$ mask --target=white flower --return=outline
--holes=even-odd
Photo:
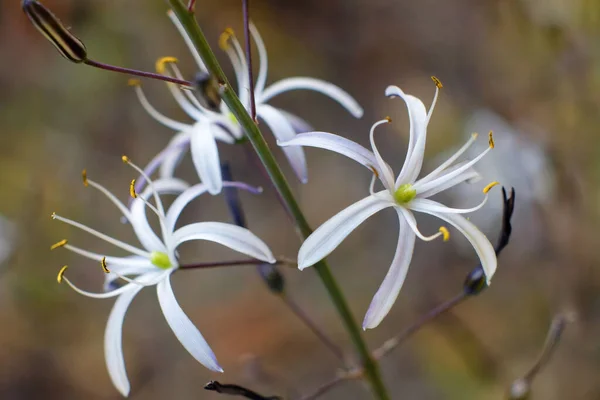
[[[179,267],[176,250],[180,244],[193,240],[206,240],[218,243],[262,261],[271,262],[276,261],[267,245],[247,229],[221,222],[203,222],[190,224],[175,230],[176,222],[184,207],[191,201],[208,190],[205,184],[190,186],[178,179],[163,179],[153,182],[124,156],[125,160],[145,177],[149,184],[145,191],[138,195],[131,184],[131,195],[136,198],[129,209],[104,187],[89,179],[83,171],[84,184],[95,188],[104,194],[112,201],[131,224],[142,248],[125,243],[72,220],[53,214],[53,218],[78,228],[110,243],[131,254],[125,257],[108,257],[73,246],[65,240],[53,245],[52,249],[62,247],[101,263],[107,275],[105,283],[106,293],[93,293],[80,289],[64,276],[65,267],[59,272],[58,281],[65,281],[77,292],[93,298],[103,298],[118,297],[108,319],[105,335],[105,354],[108,371],[114,385],[126,397],[131,388],[126,373],[122,349],[122,326],[126,312],[132,300],[143,287],[156,285],[159,303],[168,324],[187,351],[197,360],[211,370],[222,372],[213,352],[203,337],[178,304],[171,287],[170,277]],[[146,207],[159,217],[160,235],[156,234],[149,224],[146,214]],[[179,194],[166,213],[160,198],[161,194]],[[117,279],[123,279],[128,283],[120,287],[112,283]],[[226,185],[244,187],[240,184],[226,182]],[[151,196],[155,202],[153,206],[149,201]]]
[[[443,236],[446,241],[449,237],[448,230],[443,226],[438,233],[426,237],[419,231],[412,210],[436,216],[457,228],[470,242],[480,258],[488,283],[494,274],[497,262],[494,250],[488,239],[471,223],[460,214],[475,211],[486,203],[488,190],[498,182],[493,182],[484,189],[485,197],[480,205],[467,209],[449,208],[428,198],[438,193],[465,181],[471,181],[479,176],[471,167],[493,148],[493,140],[490,132],[489,147],[473,160],[452,165],[476,139],[476,134],[455,154],[428,175],[417,180],[422,167],[426,140],[426,129],[436,102],[441,83],[434,77],[436,85],[435,97],[429,112],[418,98],[404,93],[399,87],[391,86],[386,89],[386,96],[403,98],[407,106],[410,122],[410,137],[407,155],[401,172],[395,180],[390,166],[382,159],[374,141],[374,131],[377,126],[391,122],[389,118],[375,123],[370,132],[371,151],[352,141],[330,133],[316,132],[301,134],[286,142],[280,142],[280,146],[309,146],[322,148],[336,152],[353,159],[373,171],[374,175],[370,190],[371,195],[345,209],[324,223],[304,242],[299,251],[298,262],[300,270],[311,266],[328,255],[362,222],[377,212],[388,207],[393,207],[397,212],[400,228],[400,233],[395,255],[388,273],[371,303],[363,323],[363,329],[376,327],[388,313],[398,295],[406,276],[414,248],[415,236],[427,241]],[[375,193],[373,189],[376,176],[386,189]]]
[[[149,114],[164,125],[179,132],[172,139],[166,151],[159,155],[145,171],[149,174],[161,164],[161,177],[172,177],[175,168],[189,145],[193,162],[202,182],[208,186],[210,193],[215,194],[220,192],[222,184],[219,156],[216,140],[232,143],[243,137],[243,130],[225,104],[221,102],[221,109],[217,112],[206,107],[188,90],[183,90],[175,84],[167,84],[176,101],[181,107],[195,122],[191,124],[178,122],[163,115],[150,105],[141,88],[138,81],[134,81],[137,94],[142,105]],[[267,76],[267,55],[265,45],[256,28],[251,23],[250,30],[258,49],[260,63],[254,92],[257,116],[267,124],[277,139],[288,140],[294,137],[296,133],[310,131],[311,127],[299,117],[266,104],[270,99],[282,93],[297,89],[305,89],[320,92],[330,97],[338,102],[357,118],[362,116],[363,111],[359,104],[347,93],[331,83],[308,77],[296,77],[281,80],[265,88]],[[230,58],[234,68],[238,84],[238,95],[245,108],[250,109],[249,81],[247,64],[242,48],[230,29],[221,36],[220,44]],[[303,182],[307,182],[307,168],[304,154],[302,148],[287,148],[284,152],[298,178]],[[174,13],[168,12],[169,17],[183,37],[198,65],[201,72],[208,73],[207,69],[184,29]],[[161,73],[184,78],[175,64],[176,59],[172,57],[164,57],[157,62],[157,70]]]

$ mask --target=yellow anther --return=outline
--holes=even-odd
[[[54,211],[51,215],[51,218],[54,219],[56,218],[56,214]]]
[[[174,57],[162,57],[157,60],[155,66],[157,72],[163,74],[165,73],[166,69],[166,65],[170,63],[177,63],[178,59]]]
[[[61,247],[65,246],[68,242],[67,239],[64,239],[54,244],[50,247],[50,250],[54,250]]]
[[[450,234],[447,228],[443,226],[442,225],[439,229],[439,232],[441,232],[443,237],[443,241],[448,241],[450,238]]]
[[[387,120],[388,123],[391,123],[392,121],[391,117],[387,116],[383,119]]]
[[[88,185],[87,173],[86,169],[83,169],[82,172],[82,178],[84,186],[87,187]]]
[[[63,277],[65,273],[69,266],[65,265],[59,270],[57,277],[57,281],[59,284],[62,283]]]
[[[110,271],[107,266],[106,259],[106,257],[103,257],[101,261],[101,266],[103,270],[107,275],[108,273],[109,275]]]
[[[493,137],[493,133],[491,130],[488,135],[489,137],[489,147],[493,149],[495,146],[494,140]]]
[[[138,79],[133,79],[133,78],[128,80],[128,86],[141,86],[141,81]]]
[[[227,28],[220,36],[218,41],[220,49],[226,50],[230,47],[229,46],[228,42],[230,38],[234,36],[234,32],[232,28]]]
[[[433,76],[431,76],[431,78],[434,83],[438,89],[442,89],[443,87],[442,83],[441,82],[437,77]]]
[[[135,189],[135,185],[136,181],[137,180],[133,179],[130,184],[129,190],[130,194],[130,195],[133,199],[137,198],[137,194]]]
[[[128,157],[125,155],[123,155],[122,158],[123,163],[127,163],[126,164],[130,163],[130,161],[129,157]]]
[[[479,134],[475,132],[473,133],[472,134],[472,138],[475,139],[479,136]]]
[[[486,194],[495,186],[499,184],[499,182],[495,181],[494,181],[489,184],[483,189],[483,193]]]

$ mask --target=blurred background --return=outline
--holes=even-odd
[[[600,399],[600,275],[598,270],[600,79],[599,0],[409,1],[251,1],[251,14],[269,49],[269,83],[290,76],[312,76],[333,82],[353,94],[366,110],[363,118],[355,121],[339,105],[317,93],[296,91],[279,96],[271,103],[307,119],[316,129],[338,133],[367,146],[370,124],[388,115],[395,121],[377,134],[385,157],[397,172],[403,163],[408,137],[408,120],[403,102],[384,98],[384,88],[392,83],[430,103],[435,89],[429,77],[436,74],[444,84],[429,129],[425,171],[430,170],[477,131],[483,135],[471,158],[486,146],[485,134],[493,129],[497,147],[478,166],[485,180],[470,187],[466,184],[437,197],[452,206],[477,205],[483,185],[494,179],[518,192],[512,241],[501,257],[492,287],[426,327],[382,362],[385,379],[396,399],[503,399],[512,380],[524,374],[537,357],[554,314],[572,312],[577,320],[568,326],[553,360],[533,383],[533,399]],[[60,249],[51,253],[48,246],[64,238],[83,248],[120,255],[102,242],[49,218],[54,211],[127,241],[135,240],[129,226],[120,224],[118,210],[96,191],[81,184],[81,169],[125,200],[134,172],[119,160],[123,153],[142,165],[166,145],[173,132],[152,120],[141,108],[125,76],[67,62],[30,24],[17,1],[0,2],[0,267],[0,399],[120,399],[106,372],[103,350],[104,329],[113,301],[88,299],[55,282],[59,267],[70,264],[69,277],[86,290],[101,291],[102,273],[99,265]],[[210,379],[249,386],[267,395],[298,396],[331,379],[340,363],[264,284],[253,266],[176,273],[173,284],[179,303],[209,341],[226,372],[223,376],[210,373],[185,352],[165,322],[152,289],[143,290],[133,303],[125,320],[123,344],[133,399],[221,399],[201,388]],[[158,56],[177,56],[185,76],[192,78],[196,71],[193,59],[165,14],[165,1],[45,0],[45,4],[86,44],[91,59],[152,72]],[[455,230],[450,242],[417,243],[411,269],[398,301],[381,326],[364,334],[373,349],[427,311],[460,291],[465,276],[478,262],[475,253]],[[359,322],[391,263],[398,231],[395,213],[386,209],[361,226],[328,258]],[[360,164],[329,152],[308,148],[309,184],[298,184],[279,150],[275,150],[311,223],[316,226],[366,194],[371,176]],[[275,254],[295,257],[300,243],[273,192],[241,146],[222,145],[221,158],[229,161],[236,179],[267,188],[262,196],[241,194],[251,229],[271,246]],[[285,269],[287,293],[349,354],[353,348],[314,270],[300,271]],[[232,0],[197,0],[197,16],[231,77],[230,63],[216,45],[219,34],[230,25],[241,35],[241,2]],[[186,210],[184,220],[232,221],[221,197],[204,197]],[[500,229],[501,194],[494,188],[489,204],[471,217],[495,243]],[[182,258],[191,262],[235,259],[237,255],[216,245],[196,241],[181,248]],[[161,82],[143,81],[150,101],[166,115],[189,122]],[[348,382],[329,392],[323,399],[369,399],[370,391],[359,382]],[[183,179],[198,181],[188,157],[177,171]],[[434,232],[440,223],[420,217],[422,232]]]

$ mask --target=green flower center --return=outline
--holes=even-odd
[[[408,203],[416,197],[417,192],[413,188],[411,184],[402,184],[394,193],[394,198],[398,204],[402,205]]]
[[[172,267],[170,260],[167,254],[162,252],[152,251],[150,260],[152,264],[161,269],[168,269]]]

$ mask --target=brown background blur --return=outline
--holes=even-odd
[[[480,164],[487,181],[438,196],[456,207],[479,203],[481,186],[494,178],[518,190],[513,241],[502,256],[492,287],[423,330],[382,362],[385,378],[396,399],[502,399],[511,381],[524,373],[538,355],[553,314],[563,311],[575,312],[578,321],[568,327],[555,357],[534,383],[533,399],[600,399],[600,309],[598,259],[600,80],[599,0],[414,1],[393,0],[253,1],[250,9],[269,50],[269,83],[288,76],[307,75],[329,80],[352,93],[365,108],[365,116],[357,122],[332,101],[316,93],[296,92],[280,96],[272,103],[306,118],[316,129],[335,132],[367,145],[370,125],[389,114],[395,122],[378,133],[385,157],[398,172],[406,150],[408,126],[404,103],[383,97],[385,86],[394,84],[430,103],[434,89],[429,75],[436,75],[445,83],[429,129],[425,171],[434,168],[442,155],[466,141],[472,130],[495,131],[497,148]],[[88,290],[100,291],[102,275],[99,265],[65,251],[48,252],[50,244],[66,237],[85,248],[109,252],[110,246],[48,218],[53,210],[125,240],[135,240],[128,226],[118,223],[118,211],[97,192],[80,184],[80,169],[125,199],[133,172],[120,162],[121,153],[144,165],[174,134],[144,113],[124,76],[67,62],[34,30],[16,0],[0,2],[0,214],[6,218],[0,225],[3,246],[13,247],[0,266],[0,399],[118,399],[104,364],[103,335],[112,300],[99,301],[80,296],[54,280],[61,265],[70,264],[69,277]],[[129,310],[124,327],[124,351],[134,399],[219,399],[201,388],[210,379],[250,386],[264,393],[296,396],[328,380],[335,374],[336,360],[263,284],[252,266],[175,274],[174,287],[180,304],[208,340],[227,373],[212,375],[185,352],[164,321],[152,289],[143,290]],[[196,72],[192,58],[166,16],[165,1],[46,0],[47,5],[86,43],[91,59],[151,71],[158,56],[175,55],[188,78]],[[417,243],[411,270],[398,301],[381,326],[364,334],[372,348],[460,289],[464,276],[478,261],[456,230],[450,242]],[[394,213],[390,209],[370,219],[328,258],[359,322],[391,262],[398,231]],[[300,186],[283,163],[309,219],[315,226],[366,194],[371,174],[352,161],[325,151],[308,149],[310,182]],[[251,227],[278,254],[294,257],[300,244],[270,189],[261,196],[242,195]],[[286,271],[288,291],[337,342],[350,351],[351,345],[314,270]],[[198,0],[197,16],[230,73],[229,63],[215,44],[220,32],[229,25],[241,33],[241,2],[232,0]],[[230,160],[236,179],[269,187],[240,147],[221,145],[222,158]],[[231,221],[221,197],[204,197],[186,211],[185,219]],[[236,258],[235,254],[215,245],[198,242],[181,247],[183,259],[207,261]],[[168,115],[188,122],[161,83],[144,82],[151,103]],[[472,216],[494,242],[499,230],[499,189],[488,206]],[[355,381],[338,387],[324,399],[368,399],[370,393]],[[178,171],[186,180],[198,181],[188,159]],[[423,232],[436,231],[438,222],[419,218]]]

